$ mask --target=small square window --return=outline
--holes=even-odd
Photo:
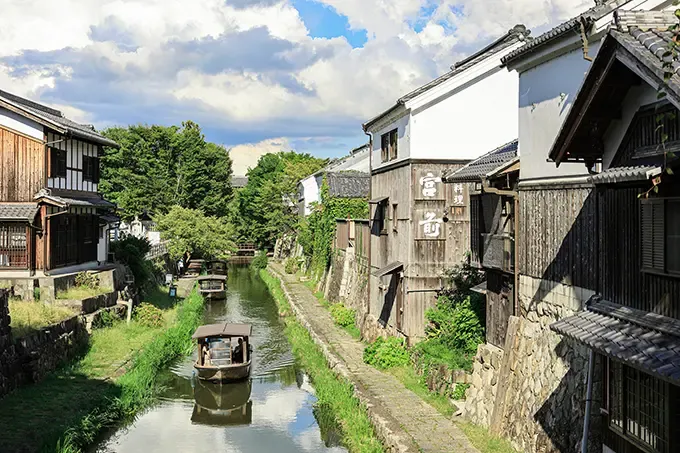
[[[381,136],[381,161],[384,162],[391,161],[397,159],[398,155],[398,129],[395,129]]]

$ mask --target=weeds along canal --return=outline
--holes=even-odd
[[[184,453],[249,452],[254,453],[347,452],[340,444],[341,437],[333,423],[333,417],[316,411],[314,391],[306,374],[296,364],[274,301],[259,276],[244,266],[231,266],[229,270],[227,301],[206,302],[205,323],[225,321],[253,324],[253,369],[251,379],[242,383],[218,385],[202,382],[195,378],[193,366],[196,353],[181,360],[162,375],[162,383],[166,388],[157,404],[139,416],[134,423],[115,432],[93,450],[99,453],[120,452],[180,452]]]

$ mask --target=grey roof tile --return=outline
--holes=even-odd
[[[246,186],[248,182],[248,177],[246,176],[232,176],[231,181],[231,183],[232,187],[237,188],[242,188]]]
[[[680,383],[680,335],[676,334],[674,328],[679,321],[654,314],[655,319],[659,321],[663,331],[645,321],[645,312],[614,304],[596,297],[590,300],[585,311],[580,312],[573,316],[562,319],[551,325],[551,329],[563,335],[582,343],[599,352],[675,384]]]
[[[34,219],[38,211],[38,205],[35,203],[8,203],[4,204],[0,204],[0,220],[7,221],[23,221],[32,222]]]
[[[38,201],[49,201],[60,206],[68,207],[69,206],[104,208],[116,208],[115,204],[105,199],[97,193],[91,193],[91,195],[85,196],[80,196],[63,192],[54,191],[49,189],[43,189],[35,195],[34,199]]]
[[[518,139],[503,145],[489,152],[458,169],[452,172],[446,172],[442,179],[447,182],[466,182],[479,181],[487,174],[493,171],[517,157]]]
[[[590,177],[591,182],[595,184],[611,184],[624,182],[641,181],[649,179],[647,175],[649,172],[653,172],[657,167],[649,165],[641,165],[639,166],[630,166],[610,168]]]
[[[367,198],[369,194],[370,184],[370,174],[357,171],[342,171],[340,172],[330,172],[326,173],[326,178],[328,183],[330,195],[334,197],[347,198]]]

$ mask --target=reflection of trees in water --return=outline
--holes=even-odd
[[[328,404],[320,403],[316,403],[313,409],[313,413],[320,429],[322,439],[326,447],[330,448],[331,447],[342,446],[342,439],[343,437],[341,428],[332,410]]]

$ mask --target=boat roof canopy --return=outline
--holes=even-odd
[[[221,323],[219,324],[213,324],[200,326],[195,332],[192,337],[194,339],[200,339],[210,337],[235,337],[239,336],[248,337],[252,334],[252,325],[248,324]]]
[[[228,277],[224,275],[202,275],[204,276],[199,276],[197,280],[199,281],[212,280],[220,280],[225,281]]]

